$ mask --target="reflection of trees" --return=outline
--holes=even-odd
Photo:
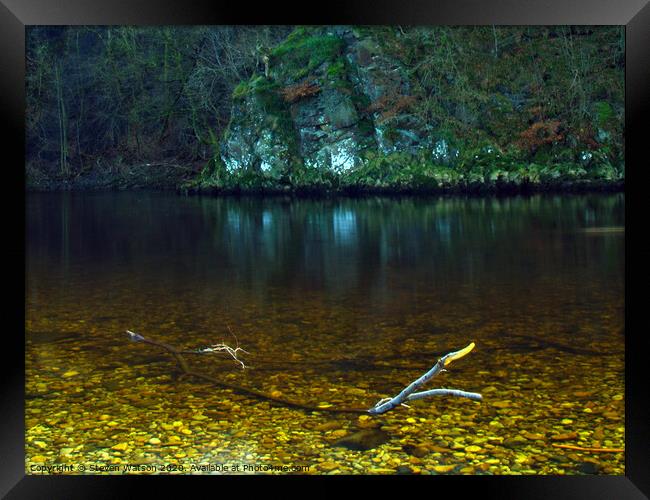
[[[296,200],[249,198],[180,198],[163,194],[126,193],[85,195],[29,195],[28,202],[27,251],[31,263],[55,271],[96,273],[99,277],[127,273],[135,283],[161,283],[173,290],[195,287],[217,290],[244,289],[262,299],[277,289],[308,293],[326,291],[329,297],[356,297],[362,300],[389,302],[396,294],[416,292],[424,287],[452,296],[461,288],[508,284],[533,289],[539,279],[583,269],[589,261],[603,263],[601,280],[614,273],[622,280],[622,247],[620,237],[587,238],[576,229],[594,225],[607,226],[624,225],[624,195],[530,197],[526,198],[391,198]]]

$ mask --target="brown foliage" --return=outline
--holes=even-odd
[[[528,109],[533,121],[541,121],[544,115],[544,111],[542,107],[540,106],[533,106]]]
[[[517,142],[519,146],[532,152],[536,151],[540,146],[554,143],[562,141],[564,137],[560,132],[560,121],[556,120],[547,120],[533,123],[530,127],[521,133]]]
[[[321,89],[319,85],[312,81],[305,81],[297,84],[285,87],[280,91],[283,97],[284,101],[291,104],[305,98],[319,93]]]
[[[385,94],[369,105],[365,112],[372,113],[380,112],[378,119],[378,121],[385,121],[396,116],[397,115],[410,107],[416,102],[417,98],[409,95],[391,94]]]
[[[576,135],[578,140],[581,144],[585,144],[589,149],[598,149],[599,145],[594,136],[595,134],[593,128],[589,125],[586,126],[579,129]]]

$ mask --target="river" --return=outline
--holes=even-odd
[[[624,474],[623,452],[586,451],[574,448],[624,449],[624,194],[540,195],[521,197],[441,197],[294,199],[287,198],[185,197],[159,192],[112,192],[108,193],[29,193],[26,200],[26,472],[39,473],[48,465],[93,466],[100,473],[120,473],[135,463],[134,473],[221,473]],[[428,383],[426,388],[447,387],[482,393],[482,403],[452,396],[420,400],[377,417],[306,411],[285,406],[181,376],[171,356],[153,346],[128,341],[126,329],[187,350],[219,343],[242,347],[245,370],[225,353],[187,355],[190,366],[228,383],[316,407],[368,407],[393,395],[431,367],[441,355],[475,341],[476,349]]]

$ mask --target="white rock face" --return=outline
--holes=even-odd
[[[255,87],[254,80],[250,91],[234,103],[227,139],[222,144],[221,157],[229,173],[251,169],[258,171],[266,178],[279,179],[291,172],[296,163],[340,175],[348,173],[362,162],[366,152],[418,154],[432,150],[431,132],[410,108],[411,91],[409,77],[399,61],[383,53],[380,47],[369,37],[358,34],[348,27],[336,27],[332,33],[345,43],[340,54],[346,61],[344,68],[332,71],[340,61],[326,61],[311,70],[309,76],[296,80],[295,75],[277,70],[263,87]],[[282,89],[310,81],[318,86],[318,91],[295,100],[288,101],[282,97]],[[452,155],[446,142],[442,141],[439,145],[441,155],[448,157]]]
[[[347,172],[355,166],[355,159],[359,153],[356,142],[350,137],[334,145],[331,150],[331,168],[337,172]]]

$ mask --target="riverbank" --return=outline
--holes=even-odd
[[[41,170],[28,166],[26,167],[25,186],[27,191],[34,192],[63,191],[97,191],[151,189],[158,190],[176,190],[185,183],[190,182],[197,172],[195,167],[182,165],[174,163],[147,163],[128,166],[119,164],[89,170],[73,176],[56,174],[48,176],[43,174]]]
[[[519,185],[506,183],[483,185],[444,187],[423,189],[401,188],[378,188],[349,186],[338,190],[312,188],[261,190],[221,189],[217,188],[195,189],[179,188],[178,193],[186,195],[236,196],[240,195],[269,196],[281,196],[286,195],[302,197],[339,196],[412,196],[445,195],[485,196],[494,195],[518,195],[542,193],[570,194],[575,193],[610,192],[608,193],[624,192],[625,188],[624,181],[613,183],[582,181],[583,182],[547,184],[523,184]]]
[[[533,165],[528,168],[486,171],[473,169],[468,173],[462,173],[446,168],[435,169],[429,177],[425,174],[416,179],[412,177],[405,182],[387,168],[385,176],[367,176],[360,180],[360,172],[352,172],[349,176],[323,175],[308,182],[289,183],[286,179],[275,180],[259,175],[221,177],[215,176],[208,167],[198,174],[196,167],[185,167],[173,165],[150,164],[109,168],[73,177],[44,177],[26,176],[26,190],[30,192],[73,191],[91,191],[154,190],[175,191],[187,195],[265,195],[322,196],[411,195],[415,196],[437,194],[462,195],[509,195],[550,192],[555,193],[620,192],[625,191],[625,178],[614,169],[606,170],[588,171],[581,167],[557,169]]]
[[[109,28],[30,31],[28,46],[26,184],[29,190],[97,190],[160,189],[213,194],[366,194],[473,193],[551,191],[621,190],[625,175],[624,76],[624,34],[619,27],[431,27],[298,26],[273,29],[167,29]],[[229,70],[204,64],[224,59],[243,63]],[[96,58],[80,58],[79,43],[96,54]],[[129,40],[127,52],[122,51],[118,40]]]
[[[123,191],[134,190],[175,191],[182,195],[235,196],[276,196],[319,197],[342,196],[350,197],[379,196],[407,196],[454,195],[463,196],[520,195],[544,193],[554,194],[605,193],[625,192],[625,184],[623,180],[613,183],[594,181],[581,181],[550,184],[522,184],[498,183],[487,185],[478,185],[414,189],[410,188],[380,188],[348,186],[337,190],[321,188],[273,189],[203,188],[190,188],[165,182],[151,185],[140,184],[128,178],[106,179],[103,183],[91,184],[84,182],[66,182],[59,184],[51,183],[27,186],[27,192],[60,192],[64,191],[83,192]]]

